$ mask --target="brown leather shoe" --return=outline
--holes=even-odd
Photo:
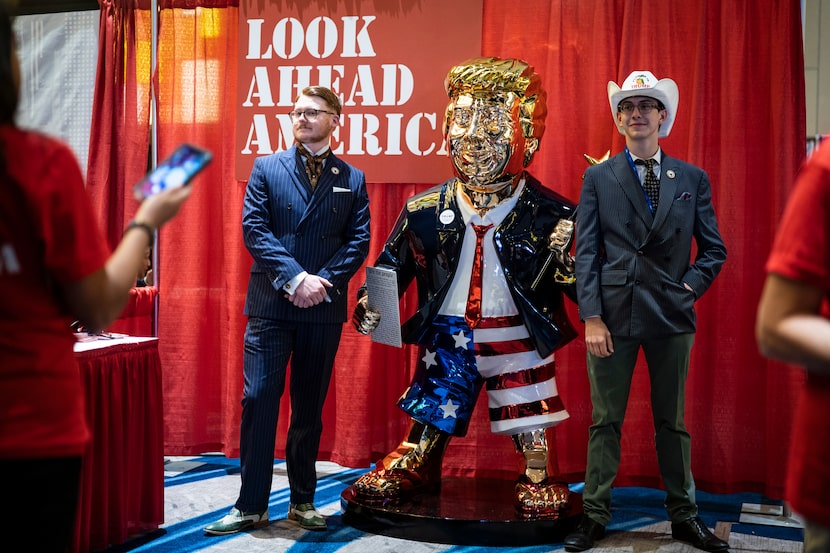
[[[696,548],[710,552],[719,552],[728,551],[730,545],[716,536],[709,530],[699,517],[695,516],[683,522],[671,524],[673,538],[690,544]]]
[[[605,526],[595,521],[587,516],[583,516],[581,521],[574,531],[566,536],[564,540],[565,551],[570,552],[579,552],[584,551],[593,547],[595,542],[605,537]]]

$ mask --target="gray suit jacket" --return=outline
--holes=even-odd
[[[348,283],[367,257],[369,245],[369,202],[364,173],[331,154],[327,159],[316,189],[313,195],[301,162],[297,163],[296,146],[287,150],[256,159],[247,185],[243,208],[242,226],[244,242],[254,260],[250,275],[245,308],[245,315],[267,318],[307,322],[334,323],[347,321]],[[307,309],[299,309],[284,298],[283,286],[304,270],[327,279],[334,285],[327,291],[332,300]]]
[[[581,319],[600,315],[612,335],[649,338],[696,331],[694,303],[711,285],[726,259],[726,248],[719,232],[711,198],[711,188],[707,174],[700,168],[663,154],[660,181],[660,198],[657,212],[652,216],[639,181],[628,160],[624,152],[586,170],[577,215],[576,238],[576,267],[578,304]],[[691,259],[693,238],[697,249],[693,263]],[[695,292],[684,289],[686,282]]]

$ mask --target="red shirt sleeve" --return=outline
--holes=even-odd
[[[766,267],[767,272],[806,283],[821,289],[830,290],[830,212],[830,143],[816,150],[800,169],[795,186],[784,213]]]

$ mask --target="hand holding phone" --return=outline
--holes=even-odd
[[[209,164],[212,159],[212,154],[206,150],[187,143],[181,145],[167,158],[135,185],[134,192],[136,199],[140,200],[168,189],[187,185],[192,179],[197,174]]]

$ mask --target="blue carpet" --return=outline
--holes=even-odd
[[[165,475],[165,487],[175,486],[225,475],[234,474],[238,474],[240,471],[239,459],[230,459],[219,456],[203,456],[190,458],[187,462],[199,465],[174,475]],[[165,466],[166,473],[170,466],[177,463],[171,463]]]
[[[137,552],[156,553],[227,552],[232,551],[259,552],[316,553],[369,551],[373,553],[412,551],[427,553],[492,553],[509,551],[519,553],[547,553],[563,551],[561,544],[553,543],[539,546],[513,547],[458,546],[409,541],[366,533],[343,523],[339,506],[341,493],[368,469],[337,468],[320,473],[315,503],[322,510],[325,505],[331,514],[327,514],[328,532],[305,531],[285,520],[289,499],[288,487],[276,481],[285,478],[285,462],[277,461],[274,466],[276,484],[269,501],[270,525],[265,529],[228,536],[204,536],[203,527],[227,514],[238,490],[239,460],[216,455],[203,455],[165,464],[165,515],[168,520],[178,520],[151,534],[137,538],[121,546],[110,548],[107,553]],[[608,528],[609,542],[615,534],[626,540],[655,540],[655,534],[651,531],[635,533],[639,529],[665,523],[664,491],[647,488],[628,487],[614,489],[612,504],[613,519]],[[773,540],[802,541],[802,530],[795,528],[739,524],[742,504],[782,504],[761,495],[747,493],[723,495],[697,491],[701,519],[711,528],[724,523],[731,524],[731,536],[741,534]],[[195,509],[193,517],[185,518],[177,509],[195,505],[215,505],[210,509]],[[571,485],[573,493],[583,493],[583,483]],[[633,551],[630,547],[612,547],[602,551]],[[671,539],[660,532],[661,543],[671,543]],[[694,551],[678,544],[679,548],[671,551]],[[634,551],[652,550],[635,546]],[[653,543],[655,551],[660,544]]]

